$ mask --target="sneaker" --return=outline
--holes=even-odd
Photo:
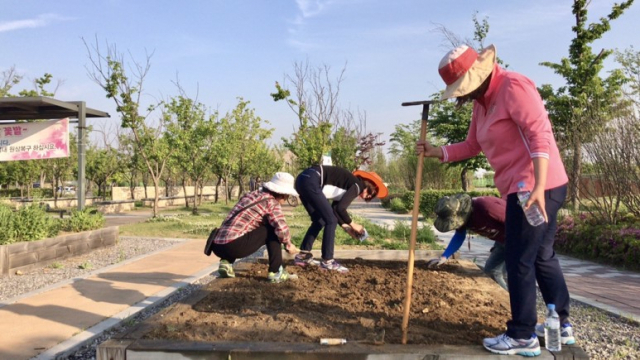
[[[332,260],[323,260],[320,264],[321,269],[326,270],[331,270],[336,271],[341,273],[345,273],[349,271],[348,268],[345,267],[338,263],[335,259],[330,259]]]
[[[302,251],[294,256],[294,264],[298,266],[304,267],[308,265],[315,265],[315,262],[313,258],[313,254],[310,252],[302,252]]]
[[[575,338],[573,334],[572,326],[570,323],[562,324],[561,337],[561,344],[566,345],[571,345],[575,344]],[[544,333],[544,324],[537,324],[535,327],[535,332],[538,337],[544,338],[545,334]]]
[[[229,261],[225,260],[220,260],[218,271],[219,277],[222,278],[234,278],[235,274],[232,265]]]
[[[268,273],[268,277],[267,278],[269,282],[274,283],[278,283],[283,282],[289,279],[296,279],[298,278],[296,274],[291,274],[284,270],[282,266],[280,266],[279,270],[277,273],[271,272]]]
[[[540,355],[541,353],[539,342],[537,337],[534,333],[530,339],[512,339],[504,333],[494,338],[485,338],[483,341],[483,346],[489,351],[493,353],[505,355],[518,355],[531,357]]]

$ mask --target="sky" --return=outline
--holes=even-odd
[[[294,65],[307,62],[314,67],[327,66],[333,80],[345,69],[339,96],[339,107],[366,114],[367,130],[381,135],[386,142],[397,124],[405,124],[420,118],[421,107],[401,107],[402,102],[424,100],[445,87],[437,72],[438,62],[451,47],[438,29],[444,27],[463,38],[473,38],[473,13],[481,20],[487,18],[490,28],[485,44],[495,43],[498,54],[512,70],[525,74],[537,84],[565,85],[563,79],[538,63],[545,61],[558,62],[568,55],[574,21],[571,0],[488,0],[484,1],[380,0],[190,0],[183,1],[147,0],[0,0],[0,74],[13,66],[24,79],[12,92],[34,88],[33,81],[49,72],[58,86],[55,98],[67,101],[85,101],[88,107],[108,112],[111,119],[89,119],[89,124],[113,137],[121,123],[114,103],[88,75],[91,65],[85,43],[91,47],[97,44],[104,50],[107,44],[115,45],[126,59],[143,63],[149,54],[151,66],[144,83],[143,101],[148,103],[178,95],[177,80],[187,95],[224,115],[236,107],[239,97],[249,101],[257,116],[269,121],[275,130],[270,143],[279,145],[281,137],[289,137],[297,125],[296,115],[282,102],[274,102],[270,95],[275,89],[275,82],[284,83],[285,75],[294,75]],[[612,29],[594,44],[594,53],[602,49],[640,49],[640,4],[635,4],[611,24]],[[608,14],[614,1],[594,0],[588,9],[590,23]],[[609,59],[607,71],[617,66]]]

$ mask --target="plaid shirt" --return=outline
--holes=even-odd
[[[249,193],[243,196],[230,212],[222,224],[217,233],[214,243],[219,244],[224,244],[229,243],[242,236],[254,230],[267,222],[273,227],[281,243],[286,244],[290,242],[291,236],[280,204],[271,194],[258,190]],[[258,201],[263,201],[246,209],[245,207]],[[242,211],[230,221],[228,220],[240,211]]]

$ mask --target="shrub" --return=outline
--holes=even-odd
[[[12,243],[15,238],[15,231],[13,226],[14,218],[14,212],[10,206],[6,204],[0,204],[0,245]]]
[[[389,209],[394,212],[397,213],[407,213],[408,211],[403,200],[400,198],[395,198],[390,201],[390,204]]]
[[[396,193],[390,193],[389,195],[379,201],[381,201],[382,208],[383,207],[389,210],[391,201],[392,201],[397,198],[402,197],[402,194]]]
[[[555,249],[559,252],[580,258],[587,259],[602,263],[609,264],[629,270],[640,270],[640,224],[633,217],[627,218],[628,222],[624,222],[614,225],[606,225],[594,220],[594,217],[587,214],[580,214],[576,216],[569,215],[559,218],[555,244]]]
[[[98,212],[94,213],[89,209],[84,209],[82,210],[73,210],[70,217],[66,219],[63,227],[65,231],[75,232],[86,231],[100,228],[104,225],[105,221],[103,214]]]
[[[426,218],[432,218],[434,215],[434,210],[438,200],[444,196],[449,196],[462,192],[451,188],[450,190],[423,190],[420,194],[420,199],[419,212]],[[500,197],[499,193],[495,190],[485,190],[483,191],[471,191],[467,192],[471,197],[486,196],[493,196]],[[402,197],[405,206],[409,211],[413,208],[414,192],[408,190]]]
[[[57,235],[59,227],[57,220],[51,217],[38,205],[22,206],[15,214],[13,224],[13,228],[15,232],[14,242],[38,240]]]

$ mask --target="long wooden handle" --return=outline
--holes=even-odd
[[[416,239],[417,235],[417,225],[419,213],[420,195],[422,176],[424,155],[422,151],[418,156],[417,170],[415,187],[413,213],[412,220],[410,238],[410,244],[408,262],[407,282],[402,325],[402,344],[406,344],[407,342],[408,325],[411,302],[413,277]],[[428,104],[425,104],[422,118],[420,134],[420,140],[422,141],[426,140],[427,122]]]

